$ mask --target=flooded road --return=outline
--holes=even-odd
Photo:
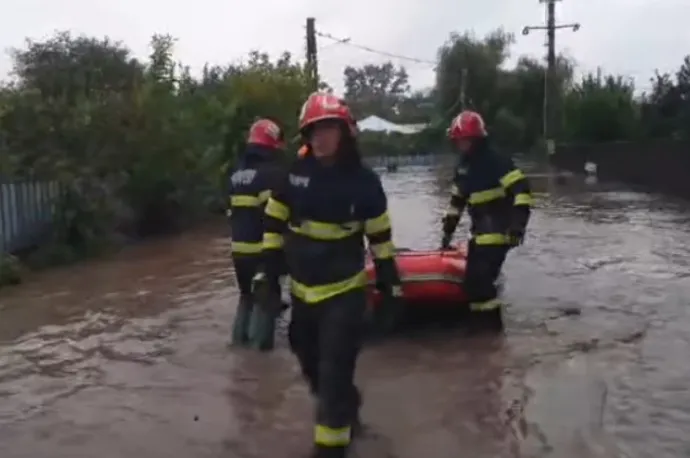
[[[459,451],[473,457],[640,457],[664,458],[690,456],[690,366],[686,363],[690,350],[690,209],[663,199],[618,188],[586,185],[576,180],[558,187],[538,178],[533,184],[540,193],[526,245],[512,252],[506,266],[507,330],[506,339],[474,339],[450,333],[393,341],[365,349],[357,374],[365,397],[366,436],[356,445],[356,458],[458,458]],[[299,458],[306,455],[311,433],[311,402],[283,339],[279,350],[267,355],[226,349],[236,293],[229,262],[229,244],[220,225],[128,249],[113,258],[40,274],[19,288],[0,290],[0,457],[5,458],[100,457],[193,458]],[[438,172],[419,168],[385,175],[398,246],[426,248],[439,245],[439,219],[448,198]]]

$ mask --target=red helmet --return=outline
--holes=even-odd
[[[302,108],[299,118],[299,128],[301,132],[315,123],[324,120],[340,120],[346,123],[354,135],[356,131],[356,123],[348,106],[342,99],[331,94],[314,92],[308,97]]]
[[[452,140],[456,140],[466,138],[486,137],[487,133],[484,121],[479,113],[472,111],[464,111],[454,118],[448,131],[448,135]]]
[[[271,148],[280,149],[284,148],[284,135],[282,130],[277,123],[269,119],[259,119],[253,123],[249,130],[247,143],[261,145]]]

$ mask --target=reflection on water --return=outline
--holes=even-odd
[[[686,298],[690,296],[690,214],[684,205],[606,185],[589,185],[574,177],[556,186],[555,180],[539,176],[532,181],[538,198],[527,244],[511,253],[507,266],[508,329],[506,339],[464,337],[450,333],[417,336],[369,347],[363,355],[358,376],[365,393],[366,436],[357,444],[357,457],[458,457],[458,448],[475,457],[678,457],[690,453],[685,433],[690,427],[690,392],[686,388],[690,370],[682,362],[688,353],[690,321]],[[313,405],[281,336],[282,348],[269,355],[228,351],[225,346],[236,295],[224,226],[220,225],[131,248],[113,258],[40,274],[23,286],[0,292],[0,454],[3,458],[160,456],[171,457],[300,457],[308,446]],[[435,248],[440,242],[440,218],[447,201],[448,167],[437,170],[410,168],[382,176],[391,205],[397,245],[415,248]],[[582,309],[580,315],[566,316],[563,309]]]

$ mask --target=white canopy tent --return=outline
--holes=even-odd
[[[413,124],[399,125],[374,115],[361,119],[357,124],[360,131],[384,132],[387,133],[397,133],[405,135],[414,134],[423,130],[428,126],[425,124]]]

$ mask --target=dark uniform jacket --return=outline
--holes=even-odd
[[[502,245],[512,243],[511,234],[524,233],[530,216],[532,197],[528,181],[522,171],[516,167],[511,159],[499,156],[483,143],[477,150],[462,158],[455,171],[449,208],[444,219],[444,234],[452,235],[466,206],[471,219],[471,230],[473,241],[478,245]]]
[[[346,166],[323,166],[311,154],[293,163],[284,182],[272,195],[266,207],[265,231],[263,240],[266,270],[276,270],[285,261],[290,276],[292,294],[307,303],[317,303],[358,288],[362,288],[366,285],[364,235],[368,239],[371,251],[375,259],[378,280],[391,287],[400,286],[394,259],[395,250],[392,240],[391,225],[387,208],[387,200],[379,178],[370,168],[357,164]]]
[[[262,251],[264,209],[272,190],[282,181],[285,175],[286,167],[281,160],[280,152],[263,146],[255,145],[249,145],[236,167],[230,172],[229,183],[229,191],[228,214],[232,236],[232,249],[233,255],[260,255]]]

